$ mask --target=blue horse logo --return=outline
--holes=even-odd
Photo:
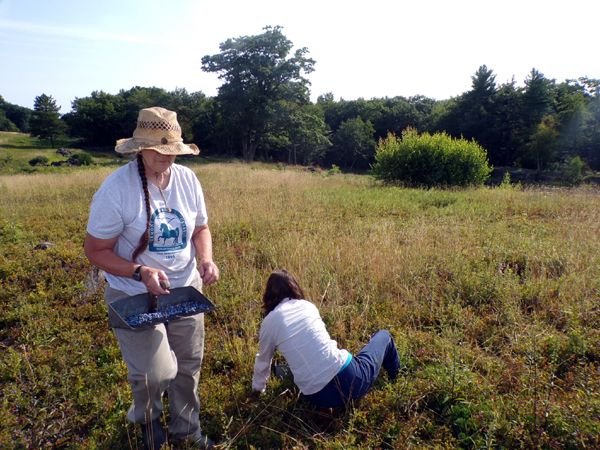
[[[169,239],[173,238],[173,244],[176,244],[178,242],[179,234],[179,229],[177,228],[173,229],[169,227],[167,223],[161,223],[160,227],[160,231],[161,233],[157,238],[157,242],[161,242],[160,241],[162,237],[164,243],[166,244],[166,240]]]
[[[158,208],[151,217],[149,232],[149,251],[163,253],[175,253],[180,251],[187,247],[188,237],[186,222],[184,217],[176,209]]]

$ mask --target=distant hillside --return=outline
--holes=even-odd
[[[8,174],[42,172],[61,170],[66,166],[78,165],[77,160],[84,160],[95,165],[111,165],[123,163],[113,152],[90,152],[71,146],[72,140],[59,141],[57,146],[51,148],[49,143],[30,136],[25,133],[0,131],[0,174]]]

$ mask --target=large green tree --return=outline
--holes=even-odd
[[[486,65],[481,65],[472,78],[472,89],[463,96],[462,103],[462,108],[464,113],[462,122],[461,131],[463,136],[468,139],[475,139],[482,145],[487,148],[489,145],[494,143],[496,137],[493,129],[489,126],[495,111],[495,98],[497,91],[495,80],[495,76],[492,70],[488,69]]]
[[[55,138],[61,135],[65,132],[65,124],[61,121],[59,112],[60,108],[53,97],[45,94],[35,97],[34,106],[34,110],[30,119],[30,134],[41,139],[48,139],[53,147]]]
[[[555,115],[547,115],[542,118],[535,131],[531,136],[525,147],[525,152],[523,156],[523,162],[531,161],[538,172],[546,168],[549,164],[553,162],[556,157],[557,138],[559,134],[557,130],[558,126],[557,120]]]
[[[7,118],[5,111],[5,107],[6,103],[0,94],[0,131],[18,131],[17,127],[11,120]]]
[[[452,101],[446,102],[437,109],[437,115],[434,128],[440,131],[444,131],[455,137],[463,137],[467,139],[474,139],[488,150],[494,163],[498,162],[496,148],[503,146],[500,134],[501,130],[492,126],[501,104],[497,103],[498,92],[493,71],[486,66],[482,64],[471,78],[471,89]]]
[[[534,68],[525,79],[525,88],[523,92],[523,113],[526,120],[526,124],[531,128],[530,131],[535,132],[543,117],[552,112],[555,81],[551,79],[547,79],[544,74]]]
[[[600,80],[596,80],[582,77],[577,80],[568,80],[557,85],[555,98],[556,114],[559,124],[560,135],[558,149],[560,159],[567,160],[574,156],[581,156],[592,168],[597,169],[600,165]]]
[[[203,132],[196,133],[199,121],[203,120],[203,112],[205,108],[206,98],[201,92],[189,93],[184,89],[177,89],[171,92],[155,87],[141,87],[137,86],[127,90],[122,90],[116,95],[109,94],[102,91],[94,91],[89,97],[77,98],[72,104],[72,111],[64,116],[65,121],[69,124],[72,137],[80,137],[89,146],[114,146],[116,139],[131,136],[136,124],[138,114],[140,109],[154,106],[161,106],[176,111],[182,130],[184,140],[197,143],[203,148],[207,141],[207,135]]]
[[[521,90],[516,85],[515,80],[503,84],[498,88],[493,98],[493,108],[486,136],[487,140],[479,139],[488,151],[488,155],[492,164],[500,166],[510,166],[514,161],[517,156],[517,150],[521,145],[519,138],[523,121],[521,117],[522,104],[521,99]]]
[[[29,132],[29,121],[31,116],[32,110],[27,108],[6,102],[0,94],[0,130],[5,131],[14,131]]]
[[[280,105],[282,122],[277,121],[278,129],[277,136],[283,150],[286,150],[286,159],[288,163],[297,164],[323,164],[327,150],[332,146],[329,137],[330,132],[323,118],[323,112],[317,105],[311,104],[300,105],[290,102],[281,102]]]
[[[588,106],[589,115],[585,127],[586,127],[587,143],[582,153],[586,157],[586,161],[590,163],[595,170],[600,170],[600,80],[595,80],[597,82],[593,96],[590,100]]]
[[[520,144],[518,151],[520,163],[526,167],[539,169],[537,158],[531,159],[532,152],[531,147],[533,142],[539,142],[542,135],[542,142],[550,143],[551,137],[558,138],[558,136],[548,131],[556,129],[556,121],[553,117],[550,127],[547,117],[553,115],[555,111],[554,108],[555,84],[554,80],[548,79],[541,72],[534,68],[525,79],[525,86],[521,94],[520,127],[517,131],[517,140]],[[540,165],[544,166],[543,161]],[[542,124],[543,120],[547,122]],[[554,148],[552,153],[554,156]]]
[[[587,107],[587,100],[584,88],[579,83],[574,83],[564,82],[557,85],[555,98],[556,110],[557,129],[560,133],[560,137],[557,149],[560,155],[561,159],[567,159],[572,155],[577,155],[586,144],[587,139],[586,132],[586,124],[589,117],[589,111]]]
[[[374,159],[376,146],[375,133],[375,129],[370,121],[364,121],[360,116],[343,122],[335,133],[333,139],[333,150],[334,154],[330,157],[332,163],[352,169],[367,169]]]
[[[334,101],[333,94],[329,93],[319,96],[316,103],[323,111],[327,125],[335,132],[346,120],[359,117],[364,121],[369,121],[374,126],[376,139],[384,138],[389,132],[400,134],[405,128],[410,127],[424,130],[428,125],[428,117],[431,113],[435,101],[422,96],[417,96],[406,98],[399,96],[391,98],[374,98],[369,100],[361,99],[347,101],[342,99],[338,102]]]
[[[73,137],[81,138],[87,145],[96,146],[105,146],[114,145],[116,139],[128,136],[123,128],[125,112],[123,106],[123,102],[122,98],[102,91],[93,91],[89,97],[76,98],[72,103],[72,111],[64,116],[64,118],[70,128],[70,132]],[[135,124],[135,114],[131,119],[134,126]]]
[[[262,34],[229,39],[220,44],[220,53],[202,57],[203,71],[217,73],[224,82],[219,89],[218,100],[222,110],[222,117],[229,132],[233,134],[241,147],[243,158],[247,161],[254,160],[258,146],[263,144],[274,120],[278,102],[285,101],[307,104],[309,95],[309,82],[305,76],[313,71],[314,60],[307,57],[308,51],[305,47],[298,49],[290,56],[294,44],[282,32],[282,28],[278,26],[273,27],[267,26]]]
[[[0,131],[7,131],[14,132],[18,131],[18,129],[14,123],[7,118],[4,111],[0,109]]]

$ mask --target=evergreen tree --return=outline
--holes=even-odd
[[[490,124],[493,120],[497,90],[495,82],[495,76],[492,70],[488,69],[486,65],[481,65],[472,78],[472,89],[463,95],[459,103],[459,109],[462,113],[462,118],[459,122],[460,126],[460,134],[468,139],[474,139],[478,142],[485,148],[493,147],[497,140],[494,129],[490,128]]]
[[[536,154],[537,150],[532,151],[532,147],[537,148],[539,142],[545,142],[549,144],[552,137],[557,139],[559,135],[551,133],[556,130],[556,120],[553,120],[551,126],[546,118],[546,123],[542,123],[544,118],[554,113],[553,107],[555,90],[555,85],[554,80],[546,79],[543,74],[534,68],[525,80],[525,86],[521,99],[521,103],[522,107],[520,115],[522,126],[518,133],[518,140],[521,144],[518,152],[521,157],[521,162],[527,166],[537,168],[538,170],[544,167],[544,161],[537,158],[531,159],[532,154]]]
[[[499,87],[494,97],[494,104],[492,120],[488,125],[491,131],[489,136],[494,138],[485,143],[491,163],[498,166],[508,166],[513,165],[517,156],[517,149],[521,147],[523,143],[518,139],[522,135],[521,131],[523,121],[521,116],[522,104],[521,100],[522,94],[520,88],[516,88],[514,79]]]
[[[532,69],[525,81],[525,88],[523,94],[523,115],[530,132],[534,132],[544,116],[552,112],[553,100],[553,94],[555,81],[545,78],[543,74],[536,69]]]
[[[41,139],[49,139],[52,146],[54,146],[54,139],[64,133],[65,129],[65,124],[60,120],[59,107],[53,97],[45,94],[36,97],[34,104],[34,110],[30,119],[30,134]]]
[[[585,125],[586,145],[581,151],[582,155],[594,170],[600,170],[600,80],[593,80],[596,82],[593,95],[589,100],[587,108],[588,113]]]

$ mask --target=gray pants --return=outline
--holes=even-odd
[[[143,424],[158,418],[163,410],[162,395],[167,390],[170,416],[169,431],[172,437],[176,439],[199,436],[200,432],[198,387],[204,348],[204,314],[197,314],[153,326],[132,330],[114,328],[123,358],[128,368],[128,379],[132,388],[133,402],[126,415],[131,422]],[[107,286],[105,292],[105,301],[109,303],[127,296],[121,291],[113,289]],[[201,282],[198,276],[198,283],[194,283],[194,287],[201,289]]]

